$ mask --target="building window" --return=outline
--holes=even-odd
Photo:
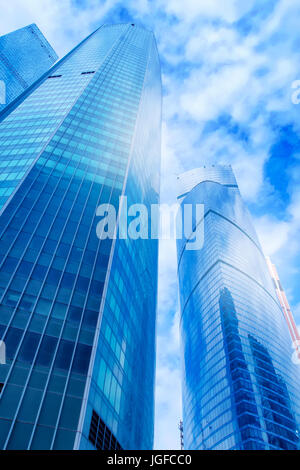
[[[122,449],[119,443],[113,434],[96,412],[93,410],[90,428],[89,437],[90,442],[95,446],[97,450],[120,450]]]
[[[61,73],[60,75],[56,75],[48,76],[48,78],[58,78],[62,76]]]
[[[5,383],[0,383],[0,394],[1,394],[4,384]]]
[[[80,73],[83,75],[96,73],[94,72],[96,71],[87,71],[85,72]]]

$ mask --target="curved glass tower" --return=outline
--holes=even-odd
[[[183,377],[184,443],[186,449],[240,449],[287,449],[296,450],[299,446],[299,429],[300,393],[299,389],[300,367],[292,362],[293,351],[286,321],[283,314],[258,240],[248,212],[244,204],[230,166],[214,166],[199,168],[179,176],[179,200],[182,207],[186,204],[204,204],[204,217],[196,222],[204,226],[204,242],[202,248],[197,250],[186,249],[190,236],[179,239],[177,243],[181,314],[181,331],[184,369]]]
[[[6,344],[6,365],[0,364],[0,447],[4,449],[151,449],[153,441],[153,417],[158,240],[100,239],[97,234],[99,205],[110,203],[119,213],[119,196],[126,196],[128,203],[156,204],[159,196],[161,100],[161,86],[158,54],[153,33],[132,23],[100,27],[54,66],[0,114],[0,153],[1,163],[0,186],[0,337]]]

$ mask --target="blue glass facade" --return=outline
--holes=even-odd
[[[200,250],[186,250],[186,243],[192,236],[178,240],[177,246],[181,312],[180,323],[183,353],[183,383],[184,443],[186,449],[246,450],[299,449],[299,444],[300,376],[299,367],[292,362],[292,349],[287,324],[279,304],[265,260],[248,212],[243,202],[230,165],[200,168],[179,176],[180,190],[179,200],[181,204],[204,204],[204,217],[196,223],[204,224],[204,244]]]
[[[153,395],[155,352],[155,330],[157,275],[157,240],[100,240],[96,234],[98,205],[109,202],[119,209],[119,197],[126,194],[129,204],[136,202],[157,203],[160,168],[160,134],[161,92],[159,62],[153,33],[135,25],[122,24],[112,26],[104,25],[82,42],[0,115],[0,151],[2,167],[0,185],[1,196],[0,229],[1,244],[0,285],[0,335],[6,344],[7,364],[0,367],[0,382],[3,386],[0,398],[0,447],[6,449],[151,448],[153,437]]]
[[[0,78],[3,82],[5,87],[5,104],[0,99],[0,111],[31,85],[44,73],[49,69],[58,58],[55,52],[39,29],[34,23],[25,27],[0,37]]]

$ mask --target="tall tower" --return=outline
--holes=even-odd
[[[158,241],[149,239],[99,239],[97,232],[99,222],[98,209],[101,204],[112,204],[118,214],[120,196],[126,196],[128,205],[141,202],[147,207],[159,201],[161,101],[161,86],[159,60],[153,33],[133,24],[100,27],[57,63],[26,92],[0,114],[0,150],[2,170],[0,182],[0,252],[0,336],[6,344],[6,365],[0,365],[0,381],[2,388],[0,399],[0,447],[6,449],[150,449],[153,442],[153,421]]]
[[[179,201],[183,209],[186,204],[204,204],[204,216],[192,226],[201,224],[204,229],[204,244],[197,250],[187,249],[187,242],[193,238],[192,234],[178,240],[177,246],[181,312],[180,324],[183,347],[183,399],[185,442],[185,449],[299,449],[299,410],[300,396],[299,387],[300,369],[292,360],[293,353],[288,328],[274,289],[267,265],[249,215],[241,197],[231,166],[212,166],[195,169],[179,176]]]
[[[0,99],[0,111],[31,85],[44,73],[50,68],[57,59],[57,55],[35,23],[27,26],[7,34],[0,37]]]
[[[300,363],[300,335],[297,327],[288,301],[284,290],[281,284],[277,270],[275,266],[269,257],[266,257],[267,265],[269,269],[270,274],[273,281],[276,293],[280,304],[289,329],[290,335],[295,352],[294,357],[295,362]]]

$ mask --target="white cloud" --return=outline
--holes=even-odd
[[[193,118],[200,121],[207,120],[213,120],[222,112],[228,112],[240,93],[241,88],[246,87],[249,77],[249,73],[244,67],[237,65],[222,68],[222,70],[207,75],[200,70],[195,71],[183,84],[185,90],[181,96],[180,103],[183,110]]]
[[[181,401],[181,372],[179,364],[179,327],[178,322],[179,316],[178,311],[171,321],[171,328],[167,329],[164,334],[159,334],[157,340],[157,360],[156,383],[156,421],[155,444],[155,449],[180,449],[180,443],[178,426],[179,422],[182,418]]]
[[[268,215],[265,215],[261,217],[254,219],[255,226],[262,246],[265,253],[268,257],[273,255],[285,246],[289,239],[290,227],[289,223],[280,221]]]
[[[176,264],[177,260],[176,249],[176,245],[174,240],[163,240],[160,242],[159,257],[159,282],[158,297],[159,309],[162,311],[167,312],[176,306],[177,300],[177,287]]]
[[[232,22],[238,20],[242,13],[244,13],[247,7],[241,5],[241,3],[236,0],[228,0],[225,2],[221,2],[218,0],[186,0],[183,2],[180,0],[168,0],[167,2],[163,1],[161,4],[167,12],[167,13],[175,15],[182,20],[182,19],[187,22],[191,22],[200,17],[203,17],[211,19],[216,18],[220,18],[228,22]]]

